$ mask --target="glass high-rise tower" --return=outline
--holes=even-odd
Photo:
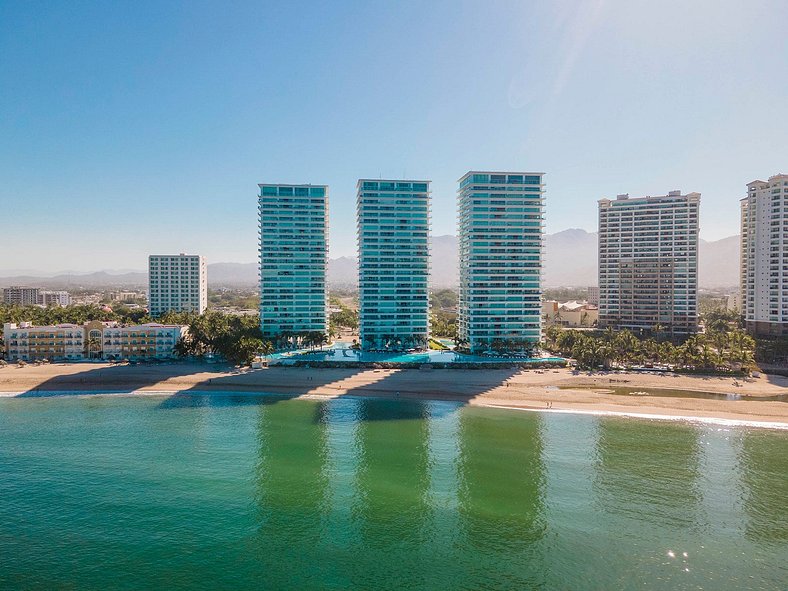
[[[430,181],[414,180],[397,181],[360,179],[357,186],[357,208],[359,267],[360,338],[363,350],[385,349],[398,350],[427,347],[429,329],[428,308],[430,193]]]
[[[542,262],[544,194],[543,173],[470,171],[460,179],[458,193],[459,251],[460,278],[458,319],[460,346],[475,352],[528,350],[540,340],[541,322],[541,274]]]
[[[322,185],[259,184],[260,192],[258,199],[259,218],[260,290],[260,315],[262,332],[265,338],[287,340],[295,344],[309,332],[327,333],[327,301],[326,274],[328,247],[327,237],[328,223],[328,186]]]

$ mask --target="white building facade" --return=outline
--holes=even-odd
[[[192,312],[198,314],[204,313],[207,307],[207,266],[204,257],[197,255],[191,255],[182,253],[178,255],[149,255],[149,281],[148,304],[150,315],[155,318],[166,312]]]
[[[788,174],[778,174],[765,181],[756,180],[747,185],[747,196],[741,200],[741,270],[740,274],[741,308],[749,332],[758,335],[788,336]]]
[[[698,325],[697,286],[698,281],[697,264],[700,193],[682,195],[680,191],[671,191],[667,196],[631,198],[627,195],[619,195],[615,200],[603,199],[599,201],[599,326],[637,330],[662,330],[679,334],[695,333]]]
[[[476,353],[502,349],[517,351],[531,348],[540,341],[543,248],[544,202],[544,173],[470,171],[459,180],[458,199],[459,249],[459,284],[458,326],[460,346]]]
[[[321,185],[260,184],[258,200],[259,225],[260,285],[260,317],[262,334],[267,338],[297,340],[309,333],[328,333],[328,298],[326,282],[328,251],[328,186]]]
[[[70,294],[66,291],[58,290],[60,291],[39,291],[38,304],[45,306],[53,306],[66,307],[71,304],[71,299]]]
[[[401,350],[426,348],[429,335],[429,268],[430,180],[390,180],[360,179],[357,185],[357,229],[359,260],[359,313],[361,346],[365,350]]]

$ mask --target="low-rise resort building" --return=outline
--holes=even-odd
[[[125,360],[169,359],[175,357],[175,346],[188,330],[186,326],[151,323],[140,325],[122,325],[116,322],[91,321],[84,324],[62,324],[47,326],[35,326],[28,322],[4,324],[5,359],[12,362],[21,361],[29,362],[43,360],[56,361],[109,360]]]

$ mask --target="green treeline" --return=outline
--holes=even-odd
[[[579,367],[592,369],[600,367],[625,366],[649,364],[668,365],[678,369],[692,371],[735,371],[751,368],[755,360],[756,341],[741,328],[735,325],[738,320],[738,315],[720,310],[705,315],[706,333],[688,336],[682,343],[671,340],[659,332],[645,338],[640,338],[628,330],[616,331],[609,329],[594,333],[585,331],[567,330],[557,326],[546,328],[544,347],[553,352],[575,359]]]

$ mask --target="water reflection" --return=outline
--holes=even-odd
[[[536,413],[524,413],[514,418],[510,412],[487,409],[464,408],[460,419],[459,438],[460,453],[458,462],[460,538],[456,550],[461,558],[473,557],[472,561],[463,560],[458,566],[462,569],[463,588],[533,588],[544,584],[546,574],[541,566],[542,560],[540,543],[546,531],[544,488],[545,479],[543,459],[542,416]]]
[[[426,565],[421,563],[424,546],[430,541],[430,523],[432,519],[432,508],[430,500],[429,421],[428,403],[420,401],[393,401],[370,399],[357,400],[359,424],[356,431],[356,444],[358,463],[355,480],[356,496],[353,502],[353,523],[359,534],[359,546],[352,583],[355,588],[392,588],[408,580],[414,588],[423,584],[418,575],[427,571]]]
[[[255,474],[256,502],[259,526],[256,538],[256,553],[261,564],[260,576],[270,588],[304,588],[314,585],[323,579],[324,566],[320,559],[322,546],[331,542],[326,535],[326,517],[330,508],[329,487],[329,475],[327,471],[326,421],[314,421],[315,416],[324,417],[327,411],[327,402],[307,403],[299,401],[273,401],[259,406],[258,455],[259,459]]]
[[[773,435],[767,432],[745,431],[741,438],[739,460],[746,518],[745,528],[746,536],[753,541],[779,547],[788,561],[788,552],[784,545],[788,540],[788,453],[777,453],[768,445]]]
[[[669,525],[675,528],[696,527],[701,496],[698,485],[700,476],[698,429],[690,425],[615,419],[600,419],[597,447],[598,460],[595,484],[599,504],[603,510],[620,518],[646,522],[659,526]]]

